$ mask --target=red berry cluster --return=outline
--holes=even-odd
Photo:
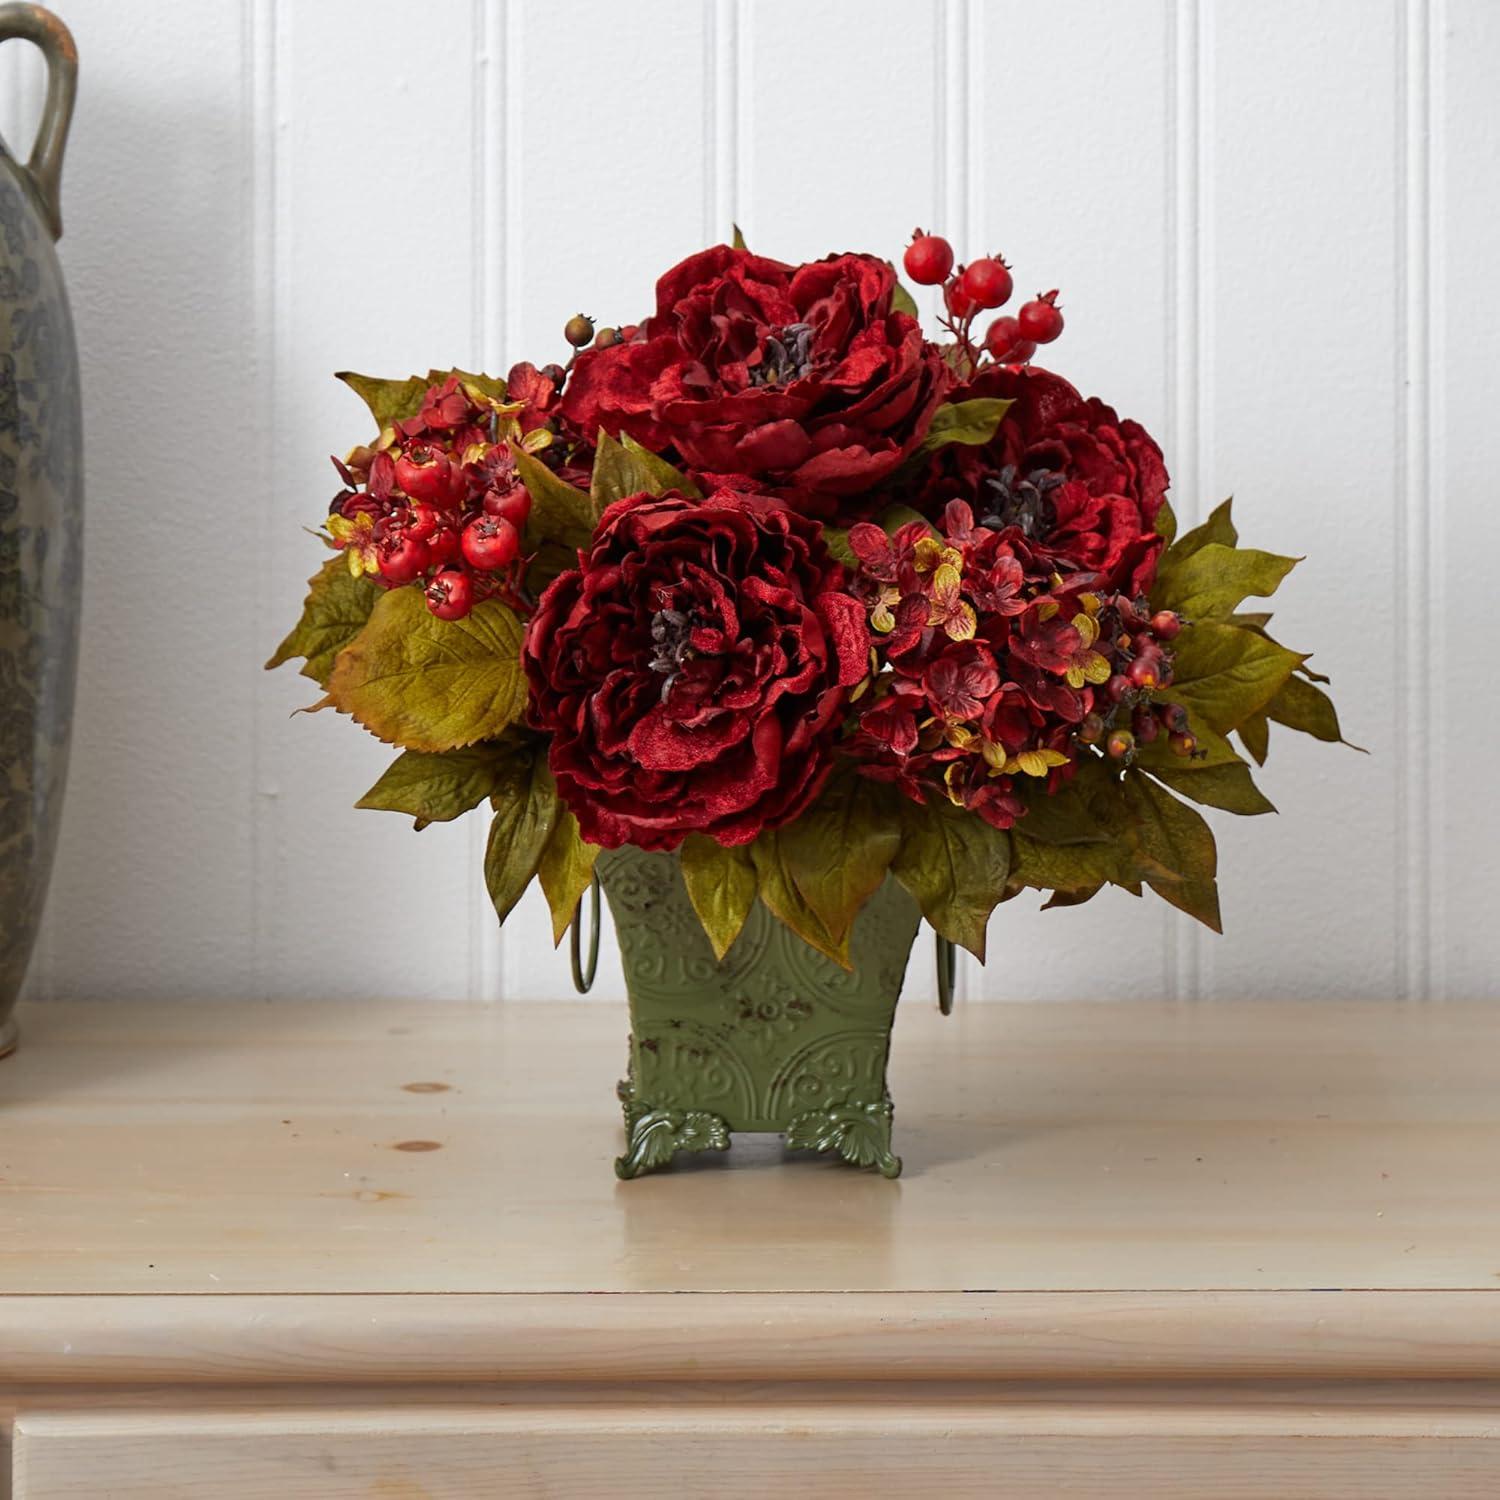
[[[980,362],[981,347],[971,338],[971,324],[981,311],[1002,308],[1013,293],[1013,280],[1008,265],[998,254],[982,257],[955,269],[953,248],[945,238],[917,229],[904,255],[904,266],[911,279],[921,285],[942,285],[947,316],[942,320],[968,358],[971,369]],[[1063,332],[1064,318],[1056,303],[1058,293],[1055,288],[1024,304],[1016,316],[1004,315],[993,320],[984,335],[981,348],[998,364],[1020,366],[1030,361],[1039,345],[1052,342]]]
[[[1140,745],[1166,731],[1175,751],[1186,756],[1196,749],[1183,707],[1157,698],[1172,681],[1171,642],[1182,623],[1171,611],[1149,614],[1144,600],[1102,590],[1100,576],[1079,569],[1064,579],[1018,528],[978,525],[967,502],[950,501],[935,532],[926,522],[912,522],[890,535],[868,522],[851,527],[847,539],[857,561],[852,588],[866,603],[886,673],[878,675],[869,698],[857,705],[856,732],[848,747],[868,775],[893,782],[918,802],[935,793],[1005,829],[1027,810],[1017,778],[1032,778],[1052,791],[1096,745],[1113,759],[1129,762]]]
[[[333,460],[346,486],[333,500],[327,528],[336,545],[346,552],[353,573],[371,575],[385,587],[420,585],[431,613],[444,620],[463,618],[482,599],[495,596],[522,607],[522,534],[532,505],[518,477],[511,442],[520,441],[531,450],[547,446],[551,434],[541,425],[525,433],[528,401],[502,401],[452,376],[427,390],[418,413],[385,429],[375,447],[356,448],[345,461]],[[546,373],[526,370],[531,385],[552,383]]]

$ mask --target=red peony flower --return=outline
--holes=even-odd
[[[691,257],[659,280],[656,313],[639,328],[636,339],[578,355],[561,404],[563,419],[590,440],[601,426],[615,436],[624,431],[655,450],[671,449],[695,472],[745,477],[784,491],[789,502],[822,518],[860,510],[841,503],[888,476],[919,444],[950,383],[946,365],[913,317],[893,309],[895,274],[887,262],[865,255],[840,255],[796,268],[721,245]]]
[[[631,496],[609,507],[578,569],[564,573],[547,588],[528,627],[524,651],[535,723],[551,735],[550,764],[562,797],[577,817],[584,838],[606,847],[675,848],[689,833],[701,830],[725,844],[741,844],[797,815],[812,801],[826,778],[849,687],[865,676],[870,642],[864,605],[843,591],[844,571],[827,553],[817,525],[770,499],[720,490],[698,502],[676,494]]]
[[[951,499],[967,501],[980,525],[1005,532],[1035,559],[1035,576],[1054,570],[1097,572],[1101,587],[1140,595],[1149,589],[1163,543],[1154,530],[1169,481],[1159,447],[1144,429],[1096,399],[1084,400],[1070,383],[1044,369],[987,367],[951,396],[955,402],[976,397],[1008,398],[1014,402],[990,443],[976,446],[948,445],[934,454],[917,507],[936,520]]]

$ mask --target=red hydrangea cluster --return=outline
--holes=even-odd
[[[915,520],[890,535],[866,522],[851,528],[848,541],[859,562],[854,588],[866,601],[882,664],[888,668],[857,707],[857,731],[847,747],[871,777],[892,781],[920,803],[936,792],[1004,829],[1026,812],[1018,778],[1032,778],[1050,790],[1070,774],[1080,745],[1100,744],[1116,759],[1128,759],[1137,744],[1187,727],[1182,708],[1156,701],[1173,676],[1169,642],[1179,622],[1167,613],[1148,618],[1143,599],[1109,588],[1102,573],[1072,566],[1061,572],[1052,548],[1034,544],[1020,525],[977,521],[966,501],[950,500],[936,527]]]
[[[386,587],[420,585],[432,613],[443,619],[460,619],[481,599],[497,596],[513,604],[524,603],[522,537],[532,499],[517,477],[512,442],[534,451],[551,445],[548,417],[564,372],[546,373],[526,363],[511,370],[504,400],[454,375],[426,390],[419,412],[384,429],[375,447],[356,448],[344,461],[334,460],[346,487],[332,500],[328,532],[348,557],[351,573],[370,575]]]

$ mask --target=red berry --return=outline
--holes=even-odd
[[[442,567],[459,560],[461,549],[459,534],[456,528],[450,525],[439,526],[427,543],[431,566]]]
[[[529,516],[532,504],[531,497],[523,485],[515,485],[506,490],[492,489],[485,494],[483,508],[488,515],[503,518],[519,531],[524,527]]]
[[[1150,622],[1152,632],[1160,641],[1168,642],[1176,638],[1181,628],[1181,619],[1174,611],[1162,610],[1153,615]]]
[[[949,281],[944,290],[945,305],[952,317],[961,320],[969,318],[979,309],[978,304],[962,289],[960,278]]]
[[[1160,684],[1160,663],[1158,655],[1143,653],[1132,660],[1127,669],[1127,675],[1132,686],[1139,689],[1152,689]]]
[[[1018,316],[1021,334],[1025,338],[1036,343],[1048,343],[1056,339],[1063,330],[1064,322],[1061,312],[1054,304],[1058,292],[1054,289],[1023,305]]]
[[[1106,693],[1111,701],[1117,703],[1123,700],[1132,690],[1132,684],[1129,678],[1122,674],[1116,674],[1109,678],[1106,684]]]
[[[467,484],[461,468],[445,456],[437,455],[423,445],[417,445],[397,459],[395,465],[395,476],[398,486],[414,501],[424,501],[446,508],[458,504],[464,496]]]
[[[610,347],[621,341],[619,333],[615,328],[606,326],[599,329],[593,340],[593,347],[601,349]]]
[[[428,502],[416,502],[410,508],[410,512],[404,528],[407,534],[420,541],[429,541],[442,524],[442,517],[438,510]]]
[[[944,237],[916,231],[912,242],[906,250],[903,263],[908,275],[917,283],[923,285],[938,285],[947,278],[953,267],[954,255],[951,244]]]
[[[1035,353],[1035,345],[1021,336],[1018,320],[1014,316],[1004,315],[994,320],[987,331],[984,342],[992,357],[999,363],[1023,364]]]
[[[1095,744],[1103,737],[1105,725],[1102,717],[1098,712],[1090,712],[1084,718],[1077,732],[1077,737],[1083,744]]]
[[[1173,754],[1184,757],[1192,756],[1197,750],[1197,740],[1191,733],[1183,732],[1175,732],[1170,735],[1169,744]]]
[[[490,515],[482,515],[468,524],[462,534],[462,549],[465,560],[476,570],[488,572],[505,566],[516,558],[520,549],[520,536],[514,525],[504,518]]]
[[[1132,716],[1132,729],[1139,744],[1149,744],[1157,738],[1160,728],[1160,724],[1156,716],[1149,707],[1143,705],[1136,708]]]
[[[564,326],[564,336],[567,342],[576,348],[580,348],[590,343],[594,336],[594,325],[591,319],[582,314],[575,314]]]
[[[1135,737],[1129,730],[1117,729],[1110,733],[1105,746],[1107,754],[1112,758],[1119,760],[1126,760],[1133,754],[1135,747]]]
[[[473,600],[473,586],[471,576],[458,568],[451,567],[442,569],[427,585],[425,595],[428,609],[437,618],[450,621],[462,618],[471,611]]]
[[[412,582],[426,570],[431,560],[427,542],[406,531],[395,531],[382,540],[378,547],[378,565],[381,578],[392,585],[402,585]]]
[[[980,308],[995,308],[1003,305],[1009,298],[1013,289],[1012,277],[1004,262],[996,257],[983,257],[972,262],[963,272],[960,281],[961,290]]]
[[[1164,726],[1170,731],[1177,733],[1184,733],[1188,731],[1189,721],[1187,711],[1183,705],[1174,703],[1161,706],[1159,710],[1159,715]]]
[[[561,388],[566,378],[566,372],[563,366],[554,362],[543,366],[540,371],[541,375],[550,381],[556,388]]]

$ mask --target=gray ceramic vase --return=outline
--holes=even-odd
[[[76,54],[71,36],[56,16],[32,4],[0,4],[0,41],[21,37],[36,44],[47,58],[48,84],[42,120],[29,161],[21,165],[0,140],[0,1057],[15,1048],[16,1034],[13,1012],[38,931],[56,843],[67,765],[77,659],[82,573],[83,472],[78,362],[67,298],[54,243],[61,233],[59,189],[63,155],[75,94]]]

